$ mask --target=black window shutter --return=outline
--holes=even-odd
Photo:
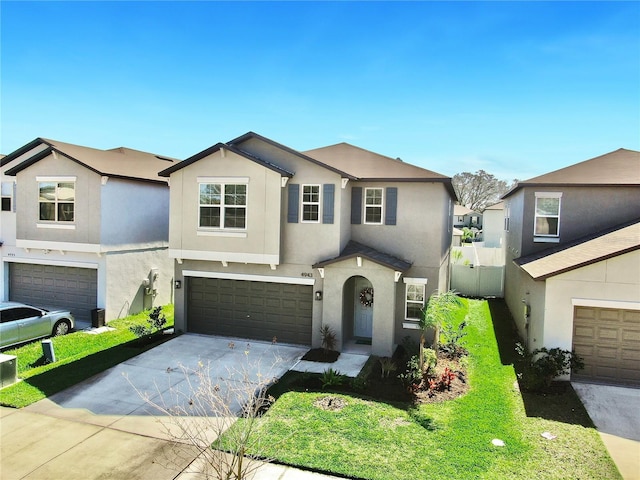
[[[386,197],[385,220],[385,225],[396,225],[397,217],[397,187],[387,187],[386,190]]]
[[[351,208],[351,224],[362,224],[362,187],[352,187]]]
[[[322,220],[324,224],[334,224],[334,200],[335,184],[324,184],[323,187],[323,220]]]
[[[288,223],[298,223],[299,219],[299,198],[300,184],[288,184]]]

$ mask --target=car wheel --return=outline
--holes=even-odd
[[[71,326],[70,322],[67,320],[59,320],[54,326],[52,333],[53,337],[54,336],[64,335],[70,332]]]

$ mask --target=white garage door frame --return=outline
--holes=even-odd
[[[315,278],[301,277],[270,276],[251,274],[244,274],[224,272],[199,271],[193,270],[183,270],[181,274],[185,277],[196,277],[222,279],[239,280],[253,281],[271,283],[279,283],[303,285],[315,285]]]

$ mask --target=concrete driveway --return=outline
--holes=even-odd
[[[614,386],[573,382],[572,386],[580,398],[597,429],[605,445],[625,480],[640,480],[640,389]]]
[[[200,380],[195,370],[208,366],[212,384],[229,389],[235,402],[231,410],[238,410],[242,402],[263,378],[279,377],[295,364],[309,348],[189,334],[180,336],[120,364],[77,385],[23,409],[0,408],[0,478],[4,480],[58,478],[69,480],[103,479],[142,480],[189,480],[200,478],[199,450],[187,443],[175,443],[174,421],[163,421],[161,412],[150,406],[143,396],[169,407],[181,407],[194,416],[180,417],[180,421],[206,432],[208,441],[212,441],[221,430],[216,421],[225,428],[236,419],[219,417],[215,419],[196,416],[201,412],[189,410],[190,385],[198,386]],[[324,479],[328,477],[277,465],[266,465],[256,473],[254,480],[279,479]],[[235,397],[236,386],[242,395]]]
[[[184,409],[186,415],[211,415],[218,412],[193,410],[189,404],[193,397],[193,390],[198,388],[204,377],[210,378],[211,384],[226,390],[218,395],[228,397],[232,402],[230,414],[239,412],[242,404],[260,383],[281,377],[307,352],[308,347],[277,344],[192,334],[184,334],[126,361],[68,389],[49,397],[50,401],[63,408],[85,409],[94,414],[105,415],[161,415],[160,411],[152,407],[148,401],[156,403],[167,409],[172,408]]]

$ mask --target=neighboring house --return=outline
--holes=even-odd
[[[39,138],[2,158],[2,214],[0,226],[1,254],[0,294],[3,300],[13,300],[37,305],[70,309],[78,320],[91,320],[94,309],[103,309],[106,321],[172,301],[173,263],[168,257],[169,189],[166,179],[158,176],[157,171],[174,164],[174,160],[122,147],[110,150],[100,150]]]
[[[204,334],[212,334],[320,346],[320,326],[327,325],[336,331],[339,349],[352,342],[371,344],[371,353],[389,356],[405,336],[416,333],[421,310],[432,291],[447,289],[451,226],[455,193],[448,177],[344,143],[301,153],[251,132],[229,142],[217,144],[159,173],[170,178],[171,200],[169,255],[176,260],[175,320],[177,329]]]
[[[461,229],[462,227],[481,229],[482,227],[482,214],[474,211],[463,205],[454,205],[454,227]]]
[[[542,347],[573,349],[585,359],[586,369],[573,377],[605,382],[640,384],[640,232],[638,224],[640,213],[640,152],[622,149],[522,182],[504,196],[507,260],[505,297],[522,337],[531,350]]]
[[[484,209],[482,216],[482,230],[480,234],[480,240],[484,243],[484,247],[493,248],[502,248],[504,245],[504,234],[505,236],[504,220],[505,216],[504,211],[504,202],[499,202]]]

